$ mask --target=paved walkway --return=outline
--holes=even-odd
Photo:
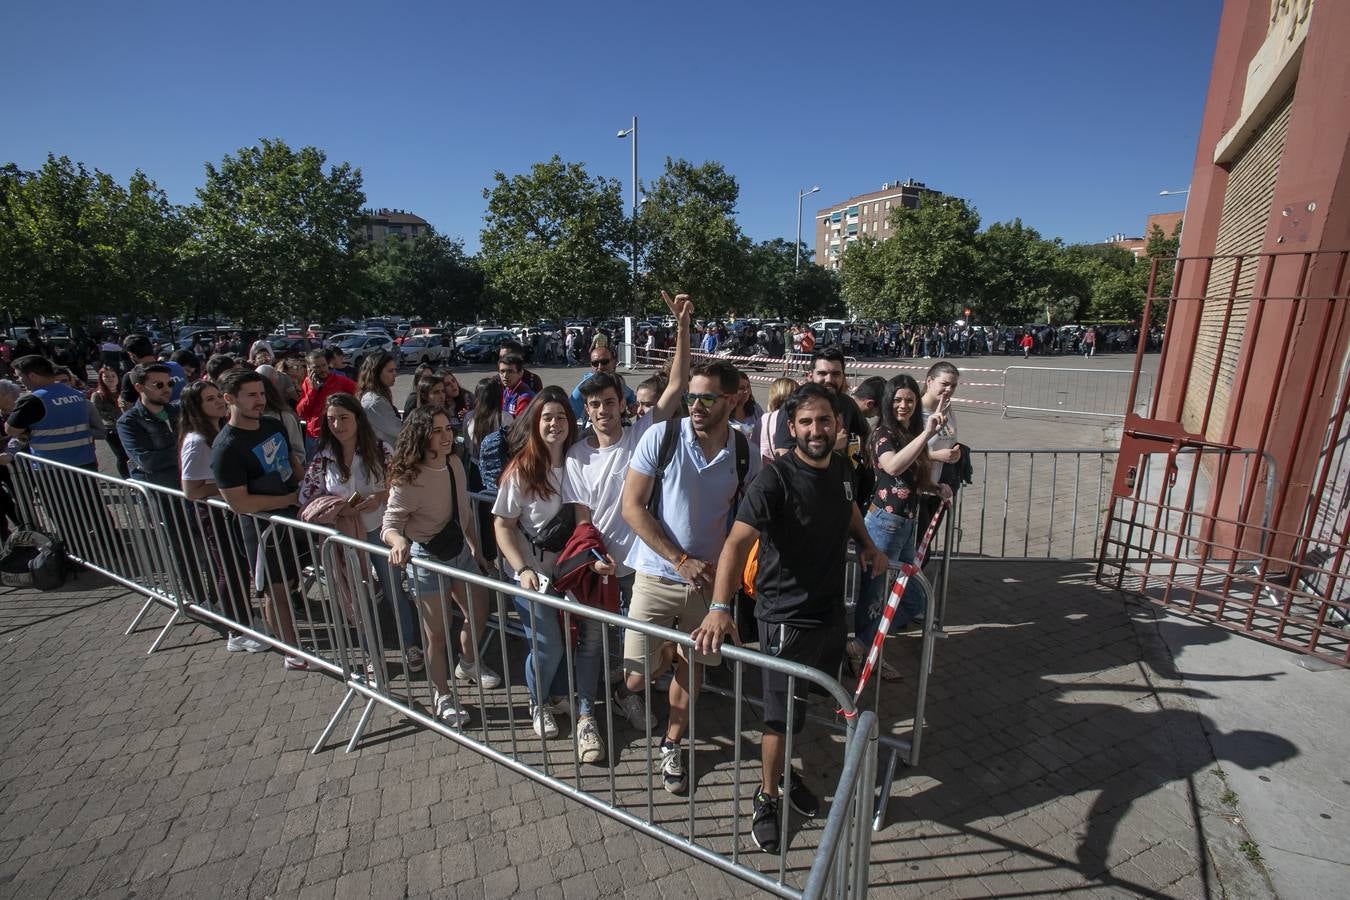
[[[160,653],[145,656],[151,632],[121,636],[138,602],[85,576],[60,593],[7,592],[0,596],[0,662],[7,674],[0,712],[0,894],[17,897],[124,896],[746,896],[749,887],[391,714],[378,710],[359,752],[307,752],[342,695],[340,684],[318,674],[284,673],[275,655],[227,655],[217,635],[200,625],[177,628]],[[875,896],[1049,895],[1066,892],[1183,897],[1317,896],[1315,883],[1292,877],[1298,855],[1345,860],[1345,787],[1319,782],[1345,759],[1344,717],[1310,724],[1304,707],[1267,702],[1260,722],[1233,719],[1252,674],[1216,664],[1226,653],[1249,659],[1254,644],[1206,626],[1165,622],[1153,609],[1096,587],[1082,565],[969,563],[957,567],[947,636],[939,645],[921,765],[901,772],[889,808],[889,824],[875,839],[871,879]],[[1309,672],[1279,652],[1256,673],[1294,697],[1318,690],[1344,699],[1347,672]],[[887,688],[882,720],[895,734],[908,735],[914,679]],[[788,872],[799,884],[819,835],[819,820],[795,834]],[[729,850],[733,809],[701,825],[717,846]],[[919,643],[908,635],[893,642],[892,658],[908,669]],[[624,750],[622,792],[643,764],[630,739]],[[717,757],[713,728],[700,749],[725,772],[729,750]],[[837,753],[837,739],[819,732],[808,754]],[[741,828],[741,850],[767,871],[774,860],[754,851]],[[1172,659],[1197,660],[1206,652],[1204,673],[1187,675]],[[754,756],[757,723],[747,719],[743,751]],[[726,779],[711,771],[699,792],[725,790]],[[686,807],[663,804],[657,816],[677,823]],[[1270,841],[1271,870],[1252,860]],[[1269,811],[1291,797],[1277,821]]]

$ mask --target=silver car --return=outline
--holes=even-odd
[[[416,365],[424,363],[434,366],[450,365],[452,352],[451,347],[442,343],[442,336],[437,334],[406,337],[400,347],[400,357],[403,365]]]

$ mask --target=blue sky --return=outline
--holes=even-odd
[[[9,0],[0,66],[0,159],[36,169],[50,150],[124,178],[139,166],[179,203],[192,202],[204,165],[264,137],[281,137],[293,146],[314,145],[361,168],[369,203],[415,211],[475,251],[485,203],[480,193],[496,170],[517,173],[555,153],[622,182],[629,198],[630,149],[615,133],[639,115],[639,178],[653,181],[667,156],[721,161],[740,182],[739,223],[755,240],[794,236],[797,190],[819,184],[822,192],[807,200],[804,239],[814,208],[909,177],[970,200],[988,223],[1017,216],[1043,233],[1070,241],[1098,241],[1117,231],[1139,234],[1148,213],[1181,208],[1185,198],[1160,198],[1157,191],[1188,186],[1219,18],[1220,0],[1148,0],[1122,5],[1088,1],[911,3],[365,3],[58,3]]]

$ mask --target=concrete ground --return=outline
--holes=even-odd
[[[355,712],[317,757],[307,752],[344,691],[322,674],[285,673],[275,655],[226,654],[220,637],[200,624],[177,627],[161,651],[145,656],[152,629],[121,635],[139,600],[87,575],[56,594],[6,590],[0,597],[0,662],[8,675],[0,709],[0,894],[17,897],[348,896],[744,896],[751,888],[380,708],[355,754],[342,751]],[[873,840],[871,882],[874,896],[1021,896],[1084,892],[1114,896],[1309,898],[1335,895],[1344,881],[1347,672],[1301,669],[1295,657],[1208,626],[1178,621],[1095,583],[1084,564],[971,562],[956,565],[946,637],[938,642],[921,763],[899,773],[888,807],[888,824]],[[729,703],[712,698],[701,708],[698,834],[723,853],[731,850]],[[903,737],[911,733],[918,640],[909,634],[892,640],[889,655],[908,677],[882,686],[883,730]],[[618,741],[620,802],[641,813],[646,770],[643,738],[626,732]],[[826,792],[840,739],[816,726],[804,744],[809,779]],[[820,836],[820,819],[794,829],[788,882],[800,884]],[[748,843],[748,794],[742,792],[739,852],[743,861],[772,874],[777,862]],[[571,777],[565,740],[544,755],[525,748],[521,758]],[[656,819],[683,834],[686,805],[656,791]],[[758,721],[746,712],[741,783],[754,780]],[[587,788],[604,795],[604,769],[583,773]]]

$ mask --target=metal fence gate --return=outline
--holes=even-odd
[[[1141,356],[1136,357],[1135,376],[1099,548],[1098,579],[1174,610],[1280,646],[1350,667],[1350,352],[1350,319],[1347,314],[1347,250],[1155,260],[1141,328],[1160,307],[1152,294],[1161,276],[1175,275],[1167,307],[1167,336],[1147,415],[1135,414]]]

